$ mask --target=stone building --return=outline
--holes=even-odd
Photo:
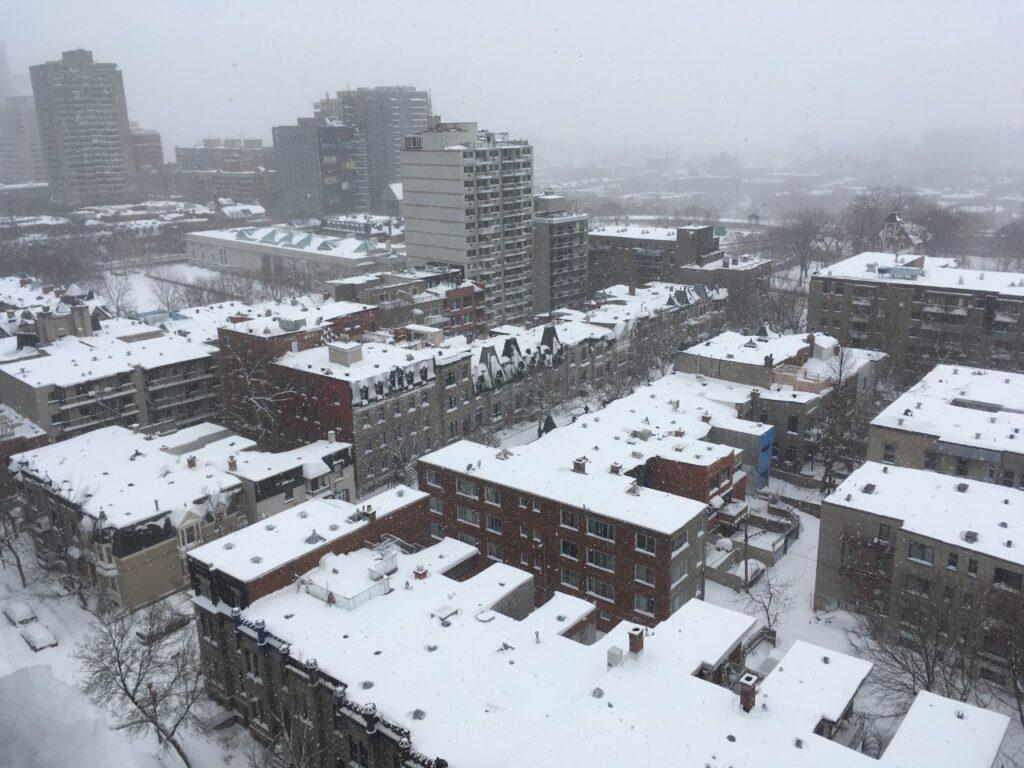
[[[587,297],[588,240],[589,216],[571,211],[567,198],[548,191],[534,198],[533,237],[533,298],[534,312],[542,313],[582,303]]]

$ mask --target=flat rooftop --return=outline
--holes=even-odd
[[[868,461],[851,474],[825,501],[832,504],[902,521],[904,530],[960,548],[1024,566],[1024,491],[985,482],[940,474],[930,471],[897,467]],[[975,542],[968,542],[964,536],[967,530],[977,534]]]
[[[593,236],[650,240],[677,242],[677,232],[675,228],[663,228],[639,225],[610,226],[591,227],[589,234]]]
[[[870,423],[874,426],[932,436],[941,442],[985,450],[1024,453],[1024,374],[950,365],[938,365],[917,383],[887,407]]]
[[[189,556],[202,563],[244,583],[276,570],[304,555],[332,543],[366,527],[370,523],[357,511],[370,507],[380,518],[427,497],[426,493],[402,486],[398,486],[356,505],[337,499],[318,498],[310,500],[191,550]],[[302,573],[295,573],[297,579]]]
[[[520,588],[532,593],[532,574],[497,563],[464,582],[454,582],[442,573],[475,553],[473,547],[448,539],[412,555],[366,550],[326,558],[304,576],[305,587],[290,586],[261,599],[242,612],[244,622],[264,621],[268,633],[289,644],[291,656],[301,662],[316,659],[318,669],[345,684],[345,698],[359,706],[374,704],[382,721],[408,729],[415,752],[444,757],[452,766],[593,765],[710,765],[758,768],[765,765],[911,768],[953,764],[970,768],[991,768],[1009,720],[1003,715],[929,695],[919,696],[892,743],[878,760],[812,733],[822,718],[839,719],[872,666],[867,662],[798,641],[760,685],[754,710],[742,712],[737,694],[697,676],[702,667],[717,667],[757,623],[751,617],[694,599],[646,634],[640,655],[628,653],[629,624],[623,623],[588,647],[563,635],[595,610],[588,602],[561,593],[519,621],[506,615],[497,607]],[[624,650],[622,664],[608,667],[609,649]],[[393,567],[382,588],[368,574]],[[334,605],[309,593],[335,593]],[[426,569],[426,579],[414,578],[417,567]]]
[[[836,263],[819,271],[815,276],[826,278],[831,277],[851,279],[868,282],[891,283],[944,290],[965,291],[980,291],[1024,298],[1024,273],[976,270],[957,267],[955,259],[935,257],[923,257],[923,268],[904,266],[908,260],[922,257],[907,256],[899,257],[887,253],[865,252]]]
[[[701,357],[750,365],[764,366],[766,357],[771,355],[776,366],[808,349],[807,334],[796,334],[760,336],[746,335],[731,331],[726,331],[712,338],[687,348],[685,353]]]
[[[333,237],[318,235],[303,230],[279,226],[275,227],[246,227],[231,229],[208,230],[186,234],[186,239],[197,241],[229,242],[262,246],[285,252],[346,260],[362,261],[372,256],[375,249],[368,241],[352,237]]]

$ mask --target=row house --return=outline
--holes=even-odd
[[[1005,715],[922,692],[879,758],[860,749],[865,725],[857,713],[857,695],[872,667],[870,662],[798,641],[766,675],[746,668],[745,655],[757,622],[749,616],[694,599],[652,629],[626,623],[597,638],[590,602],[560,593],[534,610],[535,573],[496,562],[467,579],[458,570],[476,555],[475,547],[447,538],[411,555],[395,543],[339,554],[326,554],[277,590],[245,604],[233,604],[200,580],[195,586],[196,628],[207,690],[258,741],[270,744],[283,735],[294,751],[317,756],[323,764],[387,768],[443,768],[480,763],[495,766],[637,763],[642,765],[699,764],[724,752],[736,766],[767,761],[807,768],[825,763],[846,768],[926,768],[957,756],[957,765],[992,768],[1010,721]],[[256,548],[210,552],[211,567],[232,569],[275,540],[270,533]]]
[[[284,455],[254,452],[255,443],[214,424],[205,423],[157,438],[116,426],[104,427],[79,436],[12,456],[9,464],[20,480],[21,498],[32,533],[37,559],[44,567],[59,572],[76,585],[96,588],[114,603],[132,611],[184,587],[184,558],[189,550],[307,498],[352,492],[351,451],[347,444],[325,441]]]

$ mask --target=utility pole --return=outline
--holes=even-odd
[[[748,530],[748,519],[744,516],[744,550],[743,554],[744,560],[744,588],[749,591],[749,579],[748,548],[749,537]]]

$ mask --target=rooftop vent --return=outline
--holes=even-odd
[[[610,465],[610,473],[617,475],[621,474],[622,466],[620,463],[616,462]]]
[[[585,457],[581,457],[573,460],[573,471],[582,474],[586,474],[586,465],[589,460]]]
[[[968,543],[976,543],[978,540],[978,533],[972,530],[968,530],[963,533],[963,539]]]
[[[956,486],[956,491],[959,493],[966,493],[968,489],[968,483],[958,483]]]
[[[868,483],[863,486],[862,491],[864,493],[870,495],[874,493],[876,489],[876,485],[872,483]]]

